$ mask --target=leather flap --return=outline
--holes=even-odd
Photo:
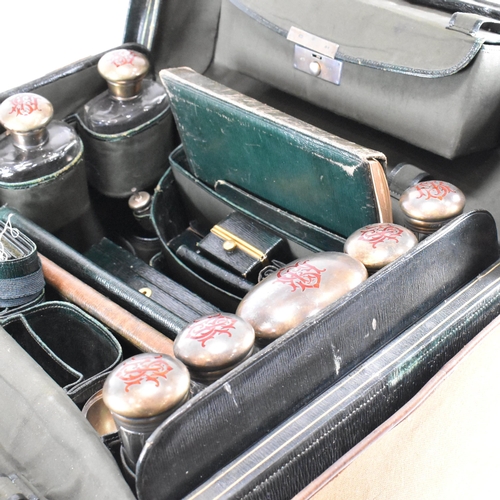
[[[449,13],[420,8],[403,1],[368,0],[337,0],[330,2],[311,0],[307,3],[297,0],[230,0],[232,4],[261,24],[274,31],[280,36],[287,37],[292,26],[340,46],[334,58],[344,61],[381,70],[429,78],[433,78],[451,75],[466,67],[474,58],[484,43],[500,43],[500,37],[485,30],[492,26],[498,32],[498,21],[473,14],[460,13],[458,24],[455,13],[451,18]],[[462,29],[465,25],[471,29]]]

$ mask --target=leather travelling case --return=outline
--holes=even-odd
[[[445,157],[451,158],[496,146],[500,135],[500,122],[496,112],[499,102],[497,84],[500,68],[499,23],[495,19],[466,12],[452,13],[420,6],[405,0],[386,1],[343,0],[332,2],[313,1],[306,5],[298,0],[223,0],[214,59],[216,65],[243,73],[340,115],[348,117]]]

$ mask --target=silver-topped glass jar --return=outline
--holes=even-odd
[[[7,204],[49,231],[56,231],[74,221],[89,209],[90,203],[83,160],[83,144],[73,128],[64,122],[52,120],[53,106],[47,99],[35,93],[20,93],[5,99],[0,106],[0,122],[7,131],[0,136],[0,204]]]
[[[366,268],[360,262],[345,254],[337,252],[321,252],[306,258],[296,260],[268,276],[253,288],[242,300],[235,313],[253,326],[257,340],[261,343],[267,343],[281,336],[341,297],[365,280],[368,275]]]
[[[126,49],[117,49],[103,55],[98,64],[98,72],[107,81],[108,89],[87,103],[78,114],[80,133],[85,145],[89,182],[102,194],[115,198],[126,198],[138,191],[154,186],[168,166],[168,156],[173,146],[173,122],[166,93],[162,85],[150,79],[145,79],[150,67],[149,62],[145,55],[137,51]]]
[[[418,183],[404,191],[400,198],[399,203],[405,219],[405,225],[417,235],[421,239],[439,229],[448,222],[462,213],[464,209],[466,201],[465,196],[459,188],[450,183],[437,180],[431,180]]]
[[[193,378],[203,382],[210,382],[222,376],[251,355],[254,346],[255,336],[253,327],[245,320],[233,314],[227,313],[218,313],[200,318],[189,324],[176,338],[174,344],[174,351],[176,358],[180,360],[188,367]]]
[[[129,358],[116,367],[107,378],[103,388],[103,400],[115,420],[122,443],[127,466],[133,470],[145,443],[147,439],[152,433],[167,417],[188,399],[190,387],[190,375],[186,367],[178,360],[170,356],[158,354],[144,353]]]
[[[348,237],[344,246],[344,252],[362,263],[371,274],[389,264],[407,252],[412,248],[417,245],[418,241],[414,233],[408,229],[399,225],[391,223],[376,223],[361,228]]]

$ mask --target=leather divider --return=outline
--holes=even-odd
[[[347,373],[368,356],[393,339],[498,259],[497,231],[492,216],[486,211],[474,211],[460,216],[426,239],[406,255],[375,274],[353,291],[268,346],[193,398],[168,418],[150,437],[139,459],[136,485],[139,499],[175,499],[183,497]]]
[[[444,302],[326,391],[214,476],[189,496],[189,500],[207,500],[236,498],[285,500],[290,498],[304,488],[322,472],[388,418],[416,393],[431,377],[500,312],[500,260]],[[376,493],[360,495],[354,487],[344,498],[378,498]],[[376,468],[386,460],[376,459],[369,466]],[[430,495],[426,498],[442,498],[441,495]],[[387,498],[385,492],[378,491],[380,497]],[[399,498],[408,498],[401,491]],[[406,440],[402,440],[403,446],[407,449]],[[383,482],[385,474],[379,476]]]

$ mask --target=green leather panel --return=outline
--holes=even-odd
[[[292,26],[340,45],[336,58],[343,61],[384,70],[430,78],[454,74],[471,62],[481,48],[485,37],[490,42],[500,43],[500,37],[478,34],[474,36],[455,30],[447,29],[450,22],[450,14],[437,11],[424,11],[402,0],[338,0],[327,2],[323,0],[310,0],[306,3],[298,0],[224,0],[230,2],[257,22],[278,34],[285,37]],[[479,16],[464,14],[474,18],[477,23],[477,18],[488,20]],[[492,23],[497,21],[487,20]]]
[[[161,71],[160,75],[171,99],[171,105],[190,166],[197,177],[212,186],[219,180],[228,181],[284,209],[345,237],[360,227],[378,221],[373,184],[367,160],[376,157],[383,163],[386,158],[381,154],[361,147],[315,128],[223,86],[186,68]]]

